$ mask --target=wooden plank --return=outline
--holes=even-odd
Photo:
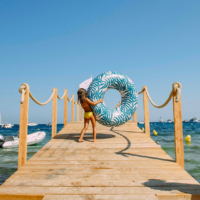
[[[164,194],[166,195],[157,195],[155,196],[159,199],[157,200],[170,200],[168,199],[173,200],[200,200],[200,195],[196,195],[184,194],[173,195],[169,194],[168,195]]]
[[[77,179],[82,180],[89,179],[93,180],[98,179],[106,179],[110,180],[115,179],[121,180],[133,178],[133,181],[140,180],[144,180],[146,179],[147,181],[151,179],[154,180],[158,179],[159,180],[176,180],[178,184],[179,182],[179,180],[190,180],[192,179],[190,175],[181,173],[177,174],[175,175],[177,176],[173,176],[169,174],[164,173],[156,174],[138,174],[136,173],[131,175],[128,173],[118,173],[112,174],[106,173],[108,174],[102,173],[95,173],[97,172],[84,174],[82,173],[71,173],[69,174],[68,172],[62,173],[62,171],[59,173],[57,173],[49,171],[50,172],[45,172],[44,180],[45,179],[54,179],[55,177],[62,176],[63,179]],[[21,173],[17,172],[11,177],[16,177],[21,178],[29,176],[30,177],[42,177],[44,174],[44,172]]]
[[[41,200],[43,199],[45,195],[43,194],[27,194],[29,195],[25,194],[0,194],[0,199],[3,200],[20,200],[18,199],[23,200]]]
[[[70,153],[76,154],[74,153],[81,154],[95,154],[99,153],[104,154],[112,154],[116,152],[120,152],[122,150],[119,148],[99,148],[101,149],[93,148],[86,148],[88,149],[78,148],[74,149],[68,148],[67,149],[61,146],[60,148],[44,148],[40,150],[41,151],[34,155],[37,155],[47,153],[60,152],[60,153],[62,152],[66,154],[72,154]],[[167,154],[166,152],[159,147],[160,148],[150,148],[146,147],[148,148],[131,148],[124,151],[122,152],[131,153],[137,153],[137,155],[141,155],[158,154]]]
[[[148,179],[140,180],[139,178],[138,180],[132,179],[110,179],[108,180],[104,178],[96,179],[92,179],[86,178],[81,180],[80,178],[68,178],[61,176],[63,175],[59,175],[55,176],[51,179],[50,180],[50,176],[45,178],[43,176],[41,177],[26,177],[24,176],[22,180],[17,177],[14,178],[16,179],[8,180],[4,183],[4,186],[8,185],[9,186],[23,186],[21,185],[40,187],[52,187],[50,186],[59,187],[71,187],[75,186],[84,187],[134,187],[168,187],[168,186],[172,187],[176,187],[177,185],[177,180],[170,180],[167,182],[156,180],[152,182],[148,182]],[[179,184],[183,186],[183,185],[188,186],[192,186],[196,184],[198,184],[199,183],[193,180],[179,180]]]
[[[78,171],[85,170],[83,171],[102,170],[112,171],[114,170],[117,172],[130,172],[134,171],[142,173],[149,167],[147,166],[138,166],[120,165],[109,165],[107,166],[103,165],[97,166],[99,165],[86,165],[88,164],[82,165],[78,165],[72,166],[74,165],[57,164],[53,165],[45,164],[35,165],[31,163],[32,164],[27,164],[22,167],[19,171],[22,171],[23,173],[23,170],[30,169],[34,170],[35,169],[47,169],[45,170],[54,169],[62,169],[64,168],[69,171]],[[163,166],[160,169],[161,165],[157,165],[159,166],[154,166],[154,168],[150,168],[149,171],[155,172],[156,171],[157,173],[162,172],[166,172],[166,170],[169,170],[169,172],[177,172],[175,173],[186,172],[182,169],[179,168],[181,167],[171,165],[171,167],[167,166]]]
[[[27,164],[39,164],[58,165],[90,165],[97,166],[102,165],[111,166],[115,165],[122,166],[137,166],[146,167],[153,168],[166,166],[167,167],[171,166],[172,167],[181,167],[176,163],[174,161],[170,162],[167,160],[150,160],[146,161],[140,160],[133,161],[129,160],[123,160],[111,161],[113,160],[105,161],[93,161],[75,160],[76,161],[68,160],[36,160],[38,159],[32,160],[30,159]]]
[[[43,200],[76,200],[132,200],[130,199],[139,200],[143,200],[141,199],[150,200],[158,200],[156,196],[152,194],[153,195],[148,194],[146,195],[45,195],[44,199]]]
[[[12,193],[14,188],[16,194],[20,193],[21,194],[27,194],[25,193],[34,194],[38,193],[41,194],[53,194],[74,195],[91,195],[89,194],[98,195],[125,195],[130,194],[128,195],[137,194],[169,194],[171,190],[173,190],[173,194],[183,194],[187,192],[194,195],[199,195],[200,187],[199,185],[194,186],[190,187],[188,186],[178,187],[174,188],[169,186],[165,191],[163,187],[86,187],[77,187],[79,186],[71,187],[38,187],[30,186],[32,187],[16,186],[6,186],[2,185],[0,188],[0,193],[8,193],[6,194]]]
[[[105,154],[86,155],[86,154],[81,155],[77,155],[75,156],[67,154],[63,157],[63,155],[57,155],[38,157],[34,156],[30,159],[33,160],[78,160],[103,161],[107,161],[114,160],[112,161],[121,160],[142,160],[147,161],[152,159],[159,160],[173,161],[173,160],[170,156],[166,155],[165,156],[160,154],[155,154],[151,156],[147,156],[133,155],[124,153],[121,153],[117,154],[112,154],[114,155],[106,154]]]

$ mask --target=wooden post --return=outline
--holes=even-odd
[[[68,95],[68,91],[69,90],[65,89],[64,103],[64,126],[66,126],[68,122],[68,117],[67,113],[68,107],[68,99],[67,101]]]
[[[72,94],[71,108],[71,118],[73,119],[71,119],[73,123],[74,121],[74,94]]]
[[[136,110],[133,116],[133,120],[136,125],[137,125],[137,110]]]
[[[81,121],[83,121],[83,110],[80,104],[81,114]]]
[[[26,163],[27,151],[27,140],[28,122],[28,118],[29,100],[29,88],[28,90],[24,96],[24,101],[21,105],[20,116],[19,136],[19,142],[18,159],[18,169]]]
[[[182,119],[181,98],[181,95],[179,98],[177,103],[176,99],[176,95],[174,92],[173,97],[173,104],[174,122],[174,130],[175,148],[175,153],[176,161],[183,169],[184,167],[184,154],[183,137]]]
[[[79,122],[79,103],[77,101],[77,122]]]
[[[144,90],[143,95],[144,112],[144,118],[145,128],[145,132],[150,138],[150,132],[149,117],[149,112],[148,99],[147,94],[145,88],[147,89],[147,86],[144,86],[143,89]]]
[[[53,88],[53,90],[55,90],[52,101],[52,139],[57,133],[57,88]]]

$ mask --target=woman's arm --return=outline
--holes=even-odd
[[[85,101],[89,104],[93,106],[94,106],[100,103],[103,103],[103,99],[102,98],[99,100],[95,102],[93,102],[87,98],[85,98]]]

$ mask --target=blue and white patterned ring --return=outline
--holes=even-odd
[[[101,74],[94,79],[90,85],[87,92],[87,96],[90,100],[94,102],[104,97],[105,92],[110,89],[115,89],[119,91],[121,95],[121,105],[118,107],[110,110],[106,105],[101,103],[96,105],[97,106],[91,106],[96,117],[96,120],[101,124],[106,126],[113,127],[119,126],[125,123],[131,118],[135,111],[137,107],[138,101],[138,96],[137,91],[134,84],[131,80],[131,79],[126,76],[122,74],[117,72],[113,72],[109,71]]]

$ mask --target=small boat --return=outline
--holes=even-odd
[[[183,123],[188,123],[188,121],[186,120],[184,120]]]
[[[4,124],[0,127],[5,128],[11,128],[15,125],[9,124],[11,123],[8,123]]]
[[[144,124],[144,121],[139,121],[141,122],[137,122],[140,124]]]
[[[160,116],[159,122],[163,122],[163,121]]]
[[[46,124],[46,126],[52,126],[52,123],[48,122],[50,123]]]
[[[171,123],[173,122],[169,119],[168,118],[167,123]]]
[[[28,126],[36,126],[39,125],[34,122],[28,122]]]
[[[188,121],[191,122],[198,122],[199,120],[198,121],[196,117],[193,118]]]
[[[11,136],[7,136],[3,137],[5,136],[0,135],[0,146],[3,148],[11,148],[18,147],[19,145],[19,137]],[[37,132],[33,133],[27,136],[27,145],[32,145],[36,144],[40,142],[45,138],[46,134],[45,132]]]

